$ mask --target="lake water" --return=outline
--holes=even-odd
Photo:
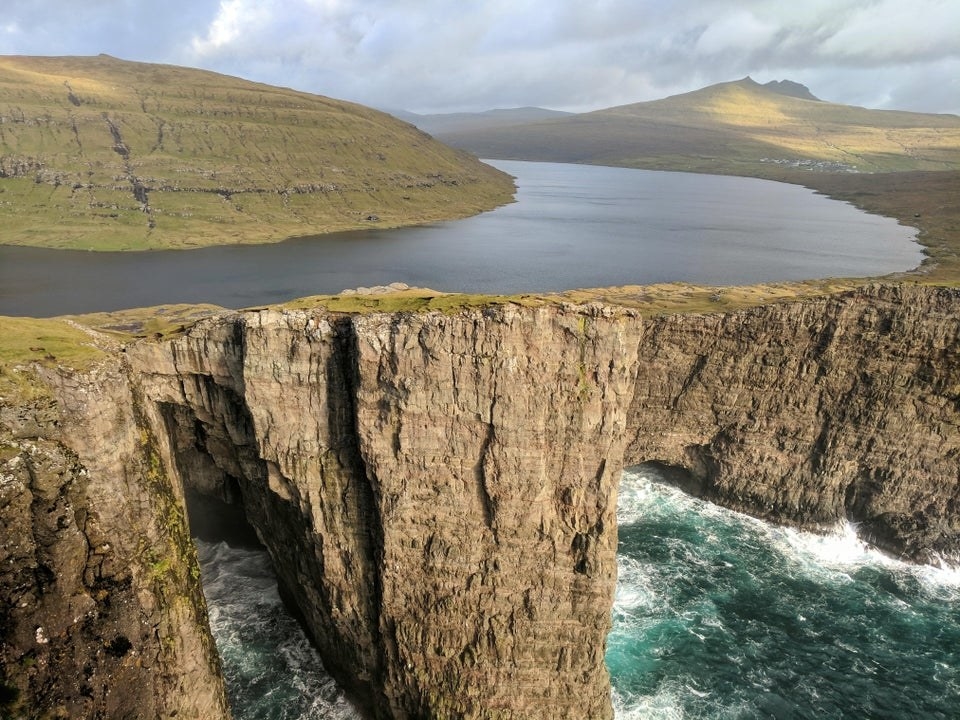
[[[0,246],[0,315],[48,316],[174,303],[211,303],[233,308],[263,305],[309,295],[335,293],[347,288],[403,282],[436,290],[489,293],[545,292],[587,287],[681,281],[711,285],[725,285],[844,276],[873,276],[915,268],[923,260],[913,229],[826,198],[800,187],[756,179],[564,164],[494,161],[490,163],[517,177],[517,202],[469,219],[412,228],[358,231],[290,240],[277,244],[138,253],[100,253]]]

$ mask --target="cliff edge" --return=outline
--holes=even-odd
[[[0,396],[0,718],[229,718],[219,660],[209,629],[196,556],[184,515],[182,487],[167,472],[147,418],[131,384],[132,372],[118,356],[81,375],[52,371],[44,372],[53,395],[42,394],[23,404]]]
[[[802,528],[823,529],[847,519],[887,551],[922,562],[960,557],[960,290],[914,286],[876,286],[843,294],[719,314],[645,316],[634,309],[601,305],[498,305],[445,312],[344,314],[321,309],[265,309],[204,319],[176,340],[129,345],[124,364],[129,395],[102,393],[94,407],[116,406],[116,427],[138,428],[151,442],[129,447],[129,457],[152,458],[126,470],[95,457],[102,433],[64,432],[63,446],[106,469],[136,497],[149,498],[137,477],[163,477],[179,504],[180,486],[240,502],[270,553],[287,596],[297,605],[330,670],[372,718],[611,718],[612,712],[604,652],[615,582],[617,484],[623,466],[652,461],[674,468],[678,483],[717,502]],[[90,417],[90,406],[72,400],[93,381],[80,377],[59,387],[70,417]]]

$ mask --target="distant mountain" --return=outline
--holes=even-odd
[[[536,107],[523,107],[521,108],[497,109],[473,113],[417,114],[404,111],[389,111],[395,116],[414,125],[423,131],[435,136],[461,132],[470,132],[555,119],[569,116],[573,113],[552,110]]]
[[[141,249],[280,240],[287,237],[375,225],[383,227],[468,216],[511,200],[514,188],[509,177],[381,112],[350,103],[188,68],[128,62],[106,56],[49,58],[0,56],[0,243],[100,249]]]
[[[774,92],[785,95],[807,100],[819,101],[820,99],[813,95],[807,87],[799,83],[788,80],[783,80],[779,81],[769,81],[762,86]]]
[[[484,157],[584,163],[763,175],[769,168],[871,172],[901,170],[940,170],[960,168],[960,116],[863,109],[820,101],[805,87],[787,80],[761,85],[749,77],[654,101],[642,102],[563,118],[495,129],[442,134],[440,139]]]

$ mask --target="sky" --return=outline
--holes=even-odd
[[[191,66],[387,109],[432,113],[535,106],[579,112],[659,98],[750,75],[759,82],[788,79],[805,84],[821,99],[866,107],[960,114],[960,2],[954,0],[309,0],[3,0],[0,15],[0,55],[112,55],[123,59]]]

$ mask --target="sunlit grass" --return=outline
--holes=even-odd
[[[0,58],[0,219],[3,243],[95,250],[186,248],[229,243],[274,242],[293,236],[367,227],[392,227],[469,216],[512,200],[513,186],[509,178],[466,154],[441,145],[419,131],[384,114],[357,105],[191,69],[123,62],[103,56],[95,58]],[[147,203],[135,194],[137,184],[146,190]]]
[[[46,395],[47,389],[44,383],[32,370],[33,366],[62,366],[83,369],[105,356],[104,351],[96,345],[90,335],[64,319],[40,319],[0,316],[0,398],[7,400],[24,400]]]

